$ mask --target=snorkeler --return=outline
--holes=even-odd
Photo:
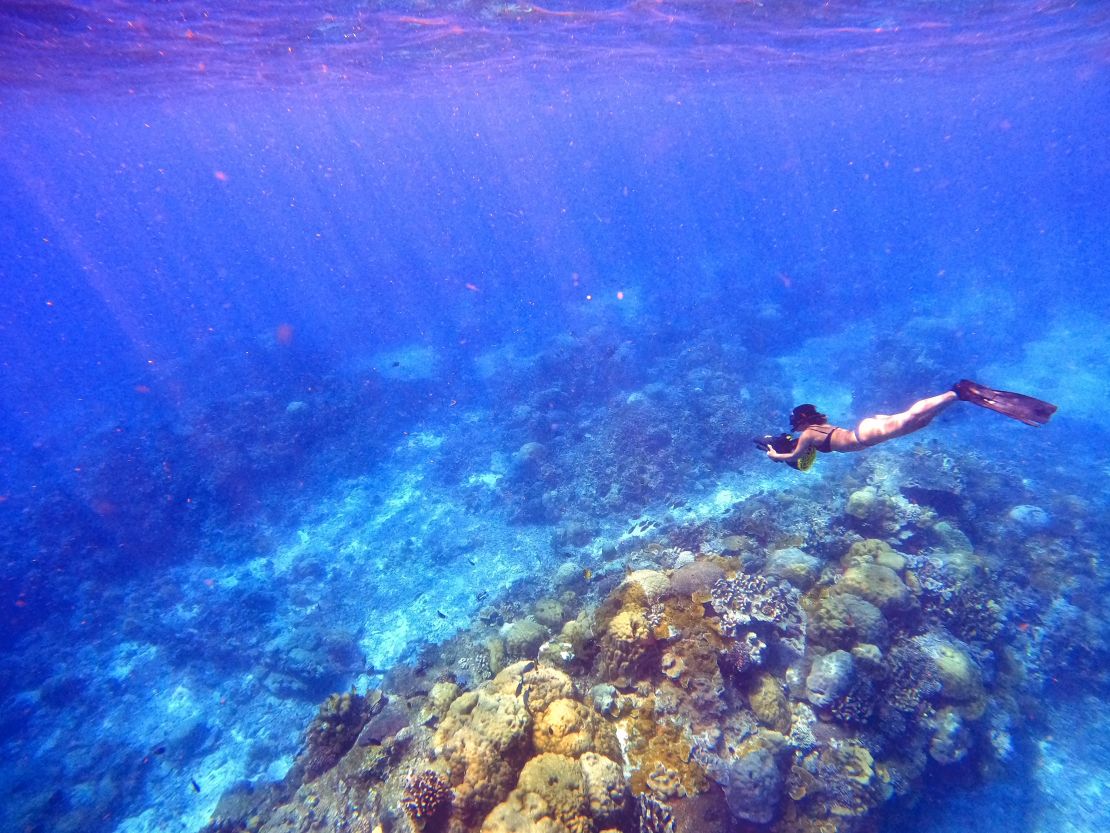
[[[829,425],[826,415],[818,412],[813,404],[803,404],[794,408],[791,417],[791,429],[799,434],[796,439],[788,435],[758,438],[754,441],[773,460],[786,463],[804,471],[811,466],[817,452],[851,452],[860,451],[882,442],[900,437],[924,428],[943,410],[957,400],[966,401],[998,412],[1032,426],[1046,424],[1057,409],[1055,405],[1026,395],[991,389],[968,380],[960,380],[951,390],[919,401],[903,412],[891,415],[877,415],[863,419],[854,430]]]

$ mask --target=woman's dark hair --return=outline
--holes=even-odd
[[[800,431],[811,425],[819,425],[827,423],[827,416],[817,411],[816,407],[812,404],[803,404],[794,408],[791,415],[790,420],[791,429],[795,431]]]

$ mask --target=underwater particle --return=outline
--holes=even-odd
[[[829,707],[839,698],[846,694],[854,681],[855,677],[854,661],[851,654],[841,649],[816,658],[806,679],[806,696],[810,703],[819,707]]]
[[[410,774],[403,792],[401,803],[406,814],[415,827],[421,829],[446,812],[451,802],[451,789],[441,775],[432,770],[428,769],[418,773]]]

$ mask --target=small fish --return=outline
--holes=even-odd
[[[391,366],[395,368],[400,366],[401,363],[398,361],[394,361]]]
[[[472,566],[476,566],[478,562],[477,559],[471,556],[472,557],[468,557],[468,561]]]
[[[486,590],[482,590],[477,593],[476,598],[479,602],[480,601],[484,600],[490,593]]]
[[[448,615],[441,610],[436,609],[436,613],[440,618],[447,619]]]
[[[161,745],[156,747],[152,750],[152,754],[157,755],[163,755],[166,751],[166,746]]]
[[[583,569],[583,577],[585,581],[590,581],[593,576],[593,571],[589,568]]]
[[[196,780],[191,778],[190,781],[193,790],[197,793],[201,793],[201,789],[199,785]]]

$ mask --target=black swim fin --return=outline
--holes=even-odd
[[[960,399],[998,412],[1032,426],[1044,425],[1057,410],[1057,406],[1042,400],[1019,393],[992,389],[966,379],[962,379],[954,385],[952,389]]]

